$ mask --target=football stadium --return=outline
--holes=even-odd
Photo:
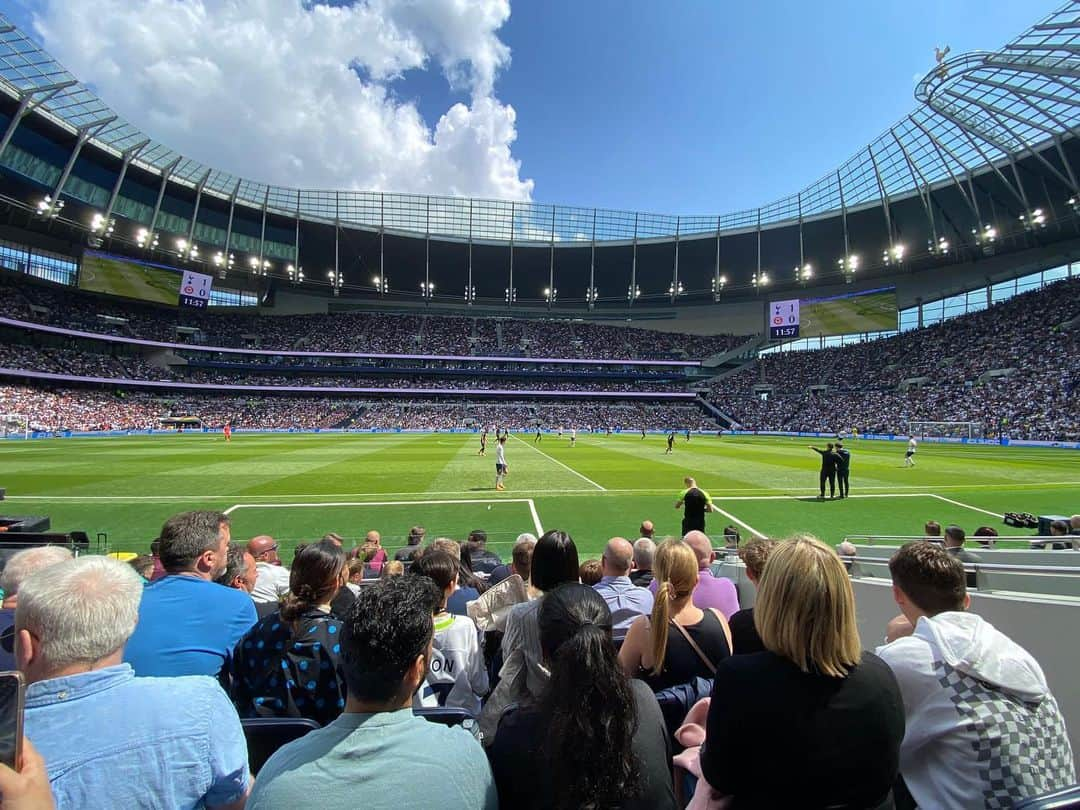
[[[1080,808],[1076,755],[1080,742],[1080,204],[1080,3],[1066,3],[1001,44],[960,53],[938,50],[899,121],[855,121],[881,134],[818,181],[758,207],[695,216],[464,196],[279,186],[193,159],[115,110],[116,102],[64,66],[16,16],[0,14],[0,664],[0,795],[26,795],[29,807],[525,807]],[[143,782],[115,789],[107,775],[153,755]],[[542,768],[542,788],[523,769]]]

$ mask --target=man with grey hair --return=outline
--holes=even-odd
[[[703,531],[690,531],[682,539],[694,552],[698,562],[698,584],[695,588],[692,598],[693,605],[702,610],[713,608],[723,613],[725,618],[729,618],[739,610],[738,592],[733,581],[725,577],[714,576],[710,568],[715,556],[710,539]],[[657,586],[655,579],[649,588],[655,594]]]
[[[247,593],[222,586],[212,581],[226,570],[230,537],[229,518],[219,511],[195,511],[178,514],[165,522],[160,534],[160,554],[167,576],[146,586],[139,610],[139,621],[125,651],[124,660],[131,665],[137,676],[219,675],[237,642],[258,621],[254,603]]]
[[[620,537],[610,538],[606,545],[601,560],[601,580],[593,587],[603,598],[608,605],[612,616],[612,631],[614,640],[620,640],[624,638],[630,626],[638,616],[651,614],[654,600],[652,593],[643,588],[636,587],[632,582],[629,575],[633,564],[634,550],[629,541]]]
[[[243,544],[231,542],[228,550],[226,570],[214,580],[219,584],[251,594],[256,584],[258,575],[256,561]]]
[[[0,672],[16,669],[13,632],[19,590],[22,582],[38,571],[72,559],[73,555],[69,549],[58,546],[41,546],[22,550],[12,555],[8,560],[0,577],[0,588],[3,592],[3,601],[0,607]]]
[[[72,553],[69,549],[58,546],[42,546],[25,549],[14,554],[9,558],[0,577],[0,589],[3,593],[2,609],[14,609],[17,605],[18,593],[21,583],[30,576],[38,571],[53,565],[72,559]]]
[[[653,580],[653,564],[656,548],[654,540],[646,536],[641,536],[633,545],[634,569],[629,576],[634,586],[643,587],[648,587]]]
[[[87,556],[64,562],[32,575],[23,585],[16,618],[18,664],[29,685],[26,694],[25,731],[47,763],[52,790],[58,807],[198,807],[238,810],[244,806],[250,786],[245,738],[236,712],[221,687],[209,677],[139,678],[122,660],[124,647],[136,625],[144,585],[129,565],[103,556]]]

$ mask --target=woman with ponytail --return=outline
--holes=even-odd
[[[545,595],[538,611],[540,645],[551,677],[535,705],[508,711],[488,752],[502,807],[575,809],[580,808],[674,808],[669,745],[660,708],[647,685],[628,679],[620,668],[612,640],[612,621],[609,607],[594,589],[579,584],[563,584]]]
[[[651,616],[639,616],[631,625],[619,654],[620,664],[627,675],[642,678],[656,691],[691,682],[695,677],[711,678],[720,661],[732,655],[730,629],[722,613],[712,608],[703,611],[693,605],[692,596],[698,581],[698,561],[693,549],[682,540],[668,539],[659,546],[654,561],[654,574],[657,587]]]
[[[231,694],[241,717],[308,717],[324,725],[337,717],[344,708],[346,687],[340,666],[339,641],[341,622],[330,612],[330,604],[348,580],[345,550],[331,542],[323,541],[305,547],[295,556],[290,576],[290,592],[282,599],[279,611],[260,620],[239,642],[233,654]]]

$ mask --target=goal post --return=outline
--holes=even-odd
[[[910,421],[909,426],[909,436],[924,438],[984,439],[985,435],[984,425],[980,422],[962,421]]]
[[[3,438],[8,438],[14,436],[18,436],[22,438],[29,438],[29,419],[27,415],[15,413],[0,413],[0,428]]]

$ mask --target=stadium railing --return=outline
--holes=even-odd
[[[1080,783],[1067,788],[1039,796],[1026,799],[1014,805],[1014,810],[1080,810]]]
[[[1020,535],[1002,535],[990,538],[968,535],[965,548],[980,554],[987,552],[997,553],[1029,551],[1034,551],[1045,557],[1048,553],[1056,553],[1066,555],[1075,554],[1075,549],[1036,548],[1031,544],[1075,543],[1080,544],[1080,536]],[[860,553],[864,551],[872,555],[878,547],[893,551],[899,546],[911,541],[928,540],[942,542],[941,538],[929,538],[923,535],[875,535],[853,534],[842,538],[860,547]],[[981,545],[982,540],[991,543],[989,547]]]

